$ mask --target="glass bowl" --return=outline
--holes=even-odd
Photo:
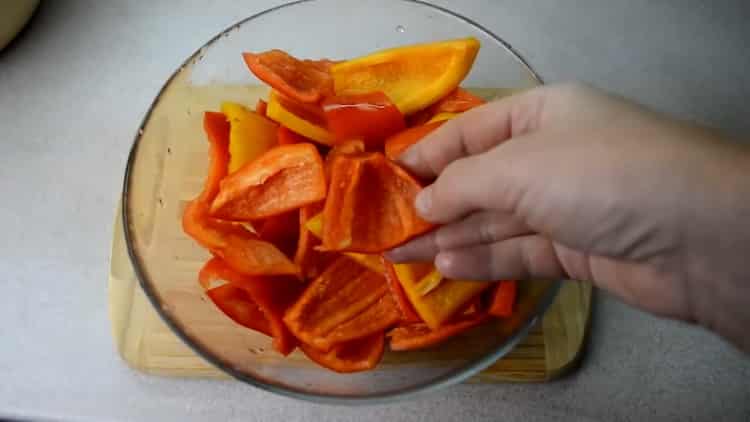
[[[555,281],[521,282],[517,310],[512,318],[483,326],[434,349],[415,352],[387,353],[376,370],[353,374],[338,374],[315,365],[298,351],[284,359],[271,348],[269,338],[233,323],[207,300],[197,280],[198,270],[210,255],[182,232],[181,217],[185,204],[200,192],[207,168],[207,145],[201,124],[203,110],[218,110],[222,100],[235,101],[252,106],[260,96],[266,97],[267,91],[247,70],[239,53],[279,48],[301,58],[353,58],[386,47],[471,36],[480,39],[482,46],[471,73],[462,85],[471,88],[485,88],[480,93],[489,97],[514,89],[529,88],[542,82],[529,66],[500,38],[470,20],[448,10],[417,1],[397,0],[323,0],[296,2],[273,8],[241,21],[214,37],[194,54],[169,78],[147,113],[132,147],[125,175],[123,195],[123,223],[129,255],[142,288],[167,325],[198,354],[233,377],[260,388],[296,398],[335,403],[384,402],[460,382],[487,367],[515,347],[552,302],[559,284]]]

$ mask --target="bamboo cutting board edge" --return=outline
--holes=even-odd
[[[116,348],[123,360],[134,370],[155,375],[170,376],[216,378],[230,377],[199,357],[170,330],[157,314],[141,289],[133,271],[124,239],[120,209],[118,206],[113,232],[108,289],[109,316]],[[586,341],[590,317],[592,289],[589,283],[567,282],[562,286],[554,303],[537,326],[533,328],[528,337],[506,356],[469,381],[475,383],[519,382],[539,382],[548,381],[564,375],[578,365]]]

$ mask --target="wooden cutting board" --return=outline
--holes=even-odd
[[[122,227],[121,216],[118,210],[114,228],[108,289],[109,311],[113,335],[118,351],[128,365],[137,370],[151,374],[187,377],[229,377],[199,357],[170,330],[155,311],[138,284],[127,253]],[[525,381],[530,382],[546,381],[560,376],[576,366],[586,339],[590,316],[592,289],[590,284],[572,281],[564,283],[557,298],[542,320],[514,350],[482,373],[472,378],[472,382]]]

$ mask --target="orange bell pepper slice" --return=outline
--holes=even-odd
[[[294,335],[304,343],[323,351],[331,350],[334,344],[367,336],[384,330],[395,323],[400,319],[400,314],[388,291],[383,275],[370,270],[347,257],[338,257],[318,278],[309,284],[299,299],[286,313],[284,320]]]
[[[407,351],[428,348],[437,345],[446,341],[452,337],[467,331],[487,321],[491,316],[485,312],[475,312],[470,314],[460,316],[436,329],[431,329],[426,323],[416,323],[397,327],[390,331],[387,335],[390,339],[390,348],[394,351]]]
[[[324,352],[318,350],[308,345],[301,344],[300,347],[307,357],[313,361],[324,367],[340,373],[350,373],[364,371],[374,368],[380,361],[384,353],[385,342],[383,333],[377,333],[367,337],[335,345],[331,350]]]
[[[272,216],[322,200],[326,195],[326,183],[322,160],[315,146],[308,143],[278,146],[270,150],[227,177],[221,183],[221,189],[211,205],[211,212],[214,217],[230,220],[252,220]]]
[[[299,214],[299,239],[297,243],[297,249],[294,257],[294,261],[300,268],[304,277],[308,279],[313,279],[319,276],[332,261],[334,257],[334,254],[319,251],[314,248],[320,244],[319,238],[314,235],[306,226],[310,219],[321,211],[323,206],[322,202],[318,202],[301,208]]]
[[[505,280],[499,282],[492,293],[492,300],[488,311],[491,315],[503,318],[506,318],[512,316],[517,294],[517,282],[513,280]]]
[[[267,218],[261,221],[257,233],[260,238],[273,244],[289,257],[294,257],[297,247],[299,235],[299,210],[295,210],[290,211]]]
[[[260,53],[243,52],[243,58],[248,68],[255,76],[283,94],[300,102],[313,103],[320,101],[323,96],[333,94],[333,83],[330,73],[331,60],[300,60],[280,50],[275,49]]]
[[[470,71],[480,46],[478,41],[473,38],[460,39],[407,46],[389,49],[332,65],[330,69],[336,95],[359,94],[380,91],[385,93],[403,114],[407,115],[418,111],[436,102],[453,91]]]
[[[475,107],[480,106],[486,103],[484,99],[473,94],[465,89],[458,87],[446,96],[430,107],[432,114],[436,115],[440,113],[461,113],[469,110]]]
[[[267,321],[275,349],[284,355],[288,355],[296,347],[296,341],[282,320],[284,313],[294,302],[301,292],[303,286],[296,279],[282,278],[254,277],[241,274],[231,269],[225,262],[217,258],[212,258],[202,268],[200,274],[202,284],[212,279],[225,280],[231,285],[247,292],[251,299],[255,302]]]
[[[298,274],[298,267],[273,245],[260,239],[239,225],[213,218],[209,212],[210,204],[219,191],[220,181],[226,176],[229,159],[228,145],[229,141],[229,124],[222,113],[207,112],[204,116],[204,126],[209,142],[209,169],[202,192],[188,204],[183,214],[182,225],[184,231],[202,246],[208,249],[214,254],[225,259],[230,266],[241,273],[253,275],[258,274],[279,275]]]
[[[381,261],[385,270],[384,275],[388,283],[389,289],[401,313],[403,323],[409,323],[420,322],[421,318],[417,314],[406,296],[404,291],[393,268],[393,264],[383,257],[381,255]]]
[[[445,121],[438,121],[418,126],[415,126],[400,132],[388,138],[385,142],[385,153],[388,158],[395,161],[399,156],[411,146],[415,144],[427,135],[442,125]]]
[[[414,200],[421,186],[414,178],[380,153],[367,153],[356,155],[341,155],[333,158],[330,191],[326,199],[323,218],[322,249],[330,251],[346,251],[366,253],[379,253],[392,248],[432,228],[431,224],[421,219],[417,214],[413,206]]]
[[[387,137],[401,131],[406,127],[404,117],[398,109],[384,93],[378,91],[365,94],[327,97],[323,100],[322,105],[329,131],[332,132],[337,143],[353,139],[360,139],[373,149],[379,147]]]
[[[412,263],[410,264],[394,264],[393,268],[404,291],[410,302],[421,319],[429,326],[434,329],[438,328],[457,313],[482,292],[493,285],[490,283],[462,280],[444,279],[427,294],[422,294],[420,287],[420,282],[435,269],[431,263]]]
[[[226,284],[206,291],[207,295],[220,310],[231,319],[237,323],[251,329],[262,333],[273,338],[271,327],[265,315],[257,303],[253,300],[248,292],[231,284]]]

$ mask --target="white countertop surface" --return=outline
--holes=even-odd
[[[274,1],[137,0],[127,1],[45,1],[26,32],[0,55],[0,284],[0,416],[34,419],[75,420],[243,420],[357,420],[361,421],[440,420],[750,420],[750,359],[705,331],[644,315],[601,293],[596,298],[590,345],[581,369],[569,378],[543,385],[461,385],[418,400],[390,405],[353,408],[315,405],[275,396],[232,381],[170,379],[139,374],[128,368],[114,351],[106,305],[106,280],[112,223],[127,154],[139,121],[163,82],[188,55],[217,32],[239,20],[280,2]],[[512,43],[548,81],[579,79],[614,90],[684,118],[697,119],[736,133],[750,134],[750,1],[661,0],[475,1],[439,1],[476,20]]]

